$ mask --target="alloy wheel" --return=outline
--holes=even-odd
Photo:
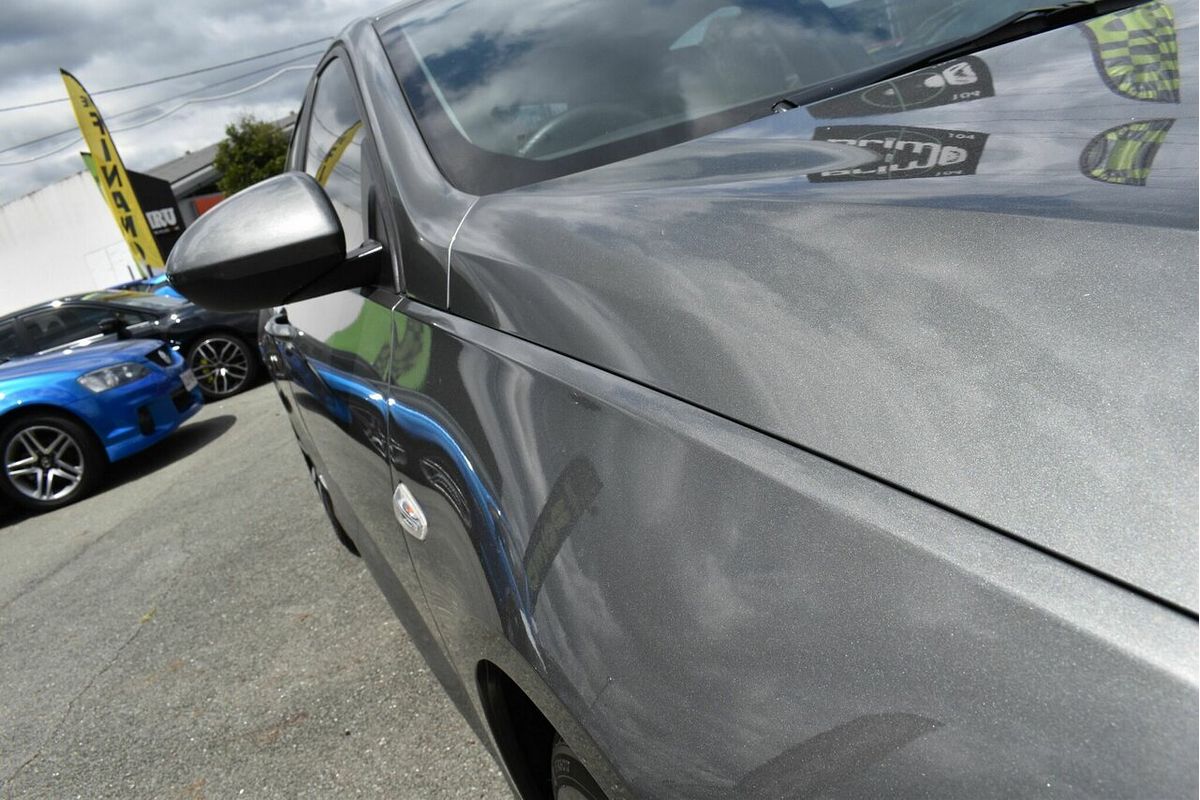
[[[49,424],[38,424],[23,429],[10,439],[4,454],[5,472],[13,487],[24,496],[42,502],[61,500],[75,492],[83,482],[86,462],[82,447],[69,432]]]
[[[204,393],[211,397],[222,397],[233,394],[244,388],[251,373],[250,356],[245,346],[238,340],[225,336],[209,336],[199,342],[190,352],[188,364]]]

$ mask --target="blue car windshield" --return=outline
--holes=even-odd
[[[479,194],[554,177],[663,147],[768,114],[779,100],[838,85],[839,79],[866,74],[977,35],[1022,12],[1048,5],[1037,0],[787,0],[605,0],[429,0],[383,17],[377,25],[401,86],[433,156],[452,184]]]

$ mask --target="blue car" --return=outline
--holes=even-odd
[[[167,436],[201,408],[203,398],[195,378],[170,346],[154,340],[128,340],[63,350],[37,356],[12,358],[0,345],[0,478],[0,492],[15,504],[33,511],[50,510],[78,500],[96,488],[106,466],[146,448]]]

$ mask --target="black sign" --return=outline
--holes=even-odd
[[[806,108],[815,118],[824,119],[880,115],[933,107],[994,96],[993,82],[988,67],[980,58],[967,56],[962,58],[917,71],[892,80],[872,85],[855,92],[810,105]]]
[[[807,176],[811,182],[827,182],[963,176],[976,173],[988,135],[980,132],[923,128],[908,126],[864,125],[818,126],[812,139],[858,147],[870,151],[878,157],[871,162],[854,168],[811,173]]]
[[[136,196],[156,241],[164,262],[173,246],[184,230],[184,224],[173,192],[168,182],[145,174],[129,171],[128,175]]]

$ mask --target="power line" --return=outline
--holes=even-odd
[[[220,95],[201,98],[195,98],[185,101],[153,118],[121,128],[110,128],[109,133],[117,133],[131,130],[149,125],[177,112],[190,104],[226,99],[257,89],[281,75],[290,71],[315,68],[315,64],[285,67],[267,77],[249,86]],[[29,164],[67,150],[83,140],[81,136],[77,136],[61,146],[33,157],[7,162],[0,162],[0,168]]]
[[[311,70],[315,68],[315,63],[285,67],[253,84],[224,94],[207,97],[188,99],[152,118],[117,129],[113,128],[111,132],[121,132],[131,130],[149,125],[175,113],[187,106],[196,103],[216,101],[230,98],[258,88],[287,72],[299,70]]]
[[[314,40],[267,52],[198,69],[116,87],[108,88],[89,93],[93,96],[112,93],[145,86],[211,71],[251,61],[327,41],[333,37],[323,37]],[[0,108],[0,112],[12,111],[54,104],[68,101],[67,97],[62,97],[7,107]]]
[[[322,51],[318,50],[302,54],[212,83],[203,85],[173,96],[177,98],[184,97],[233,82],[250,76],[286,65],[293,61],[319,55]],[[0,149],[0,154],[16,150],[70,133],[78,133],[78,126],[74,126],[5,147]],[[109,115],[104,116],[107,122],[150,108],[162,105],[167,100],[173,98],[165,98]]]

